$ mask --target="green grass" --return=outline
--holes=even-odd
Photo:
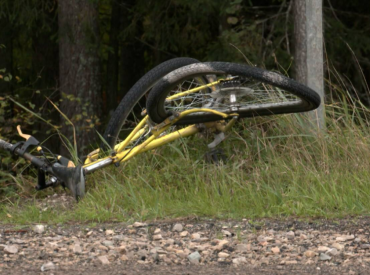
[[[55,223],[72,222],[96,222],[159,219],[171,217],[181,217],[248,218],[275,217],[336,217],[363,215],[370,213],[370,129],[368,121],[369,113],[365,108],[350,108],[346,105],[339,107],[335,106],[327,106],[327,128],[324,134],[315,135],[302,115],[289,115],[245,120],[235,126],[222,145],[229,159],[226,164],[217,166],[204,163],[203,156],[207,149],[207,139],[197,136],[178,141],[154,151],[143,154],[118,168],[110,167],[87,176],[87,195],[81,202],[68,209],[50,208],[43,212],[38,204],[42,198],[42,192],[36,195],[32,192],[22,193],[22,200],[14,196],[8,200],[3,200],[0,210],[0,220],[4,222],[20,223],[41,222]]]

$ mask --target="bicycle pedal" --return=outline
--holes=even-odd
[[[225,135],[224,132],[219,132],[221,133],[215,134],[215,136],[214,141],[209,144],[208,143],[208,148],[211,149],[213,149],[218,145],[225,139]]]
[[[226,163],[227,159],[227,157],[223,150],[220,148],[216,148],[218,149],[214,149],[206,153],[204,156],[206,163],[220,165]]]

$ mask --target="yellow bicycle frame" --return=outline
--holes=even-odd
[[[239,114],[227,114],[206,108],[201,108],[197,109],[190,109],[174,115],[168,118],[163,122],[150,129],[152,135],[144,142],[134,148],[126,149],[126,147],[134,142],[142,136],[145,132],[149,130],[148,123],[148,116],[145,116],[124,141],[116,145],[114,149],[114,153],[113,155],[98,159],[99,155],[99,149],[93,151],[88,156],[83,167],[88,169],[99,165],[99,163],[104,163],[104,166],[113,163],[118,163],[127,161],[136,155],[159,147],[175,140],[181,138],[193,135],[200,131],[198,125],[191,125],[163,136],[160,135],[180,119],[192,113],[201,112],[213,113],[225,119],[233,117],[224,127],[214,123],[206,124],[206,127],[210,128],[214,128],[220,131],[225,131],[231,128],[231,127],[235,122]],[[213,82],[167,98],[166,100],[170,100],[192,93],[194,93],[206,87],[211,87],[220,83],[222,80]]]

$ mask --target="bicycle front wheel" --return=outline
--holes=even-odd
[[[106,143],[102,142],[100,147],[107,150],[106,145],[107,143],[112,149],[118,143],[124,139],[127,134],[122,130],[127,130],[123,126],[134,107],[145,94],[164,76],[174,70],[187,65],[199,62],[198,60],[186,57],[182,57],[178,58],[175,58],[162,63],[149,71],[141,78],[134,85],[123,98],[110,120],[103,136]]]
[[[222,62],[209,62],[189,65],[173,71],[160,80],[152,89],[147,100],[147,110],[150,118],[156,123],[160,123],[173,113],[198,108],[206,108],[216,110],[227,114],[238,113],[240,117],[264,116],[268,115],[303,112],[312,110],[320,106],[320,96],[313,90],[291,79],[277,73],[246,65]],[[212,113],[198,112],[187,116],[178,121],[177,124],[188,124],[220,120],[221,117]],[[208,84],[204,84],[198,81],[202,77],[208,78]]]

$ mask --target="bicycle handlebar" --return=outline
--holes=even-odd
[[[8,151],[11,151],[11,149],[13,145],[1,139],[0,140],[0,148]]]
[[[25,159],[29,161],[39,169],[39,175],[41,170],[41,181],[39,176],[39,183],[36,189],[40,190],[45,188],[51,186],[58,180],[63,183],[69,189],[70,189],[73,195],[77,200],[84,196],[85,189],[84,170],[82,166],[80,165],[76,167],[67,167],[62,165],[58,163],[51,164],[23,150],[17,146],[0,139],[0,149],[8,151]],[[45,183],[45,173],[51,174],[55,176],[55,180],[49,183]]]

